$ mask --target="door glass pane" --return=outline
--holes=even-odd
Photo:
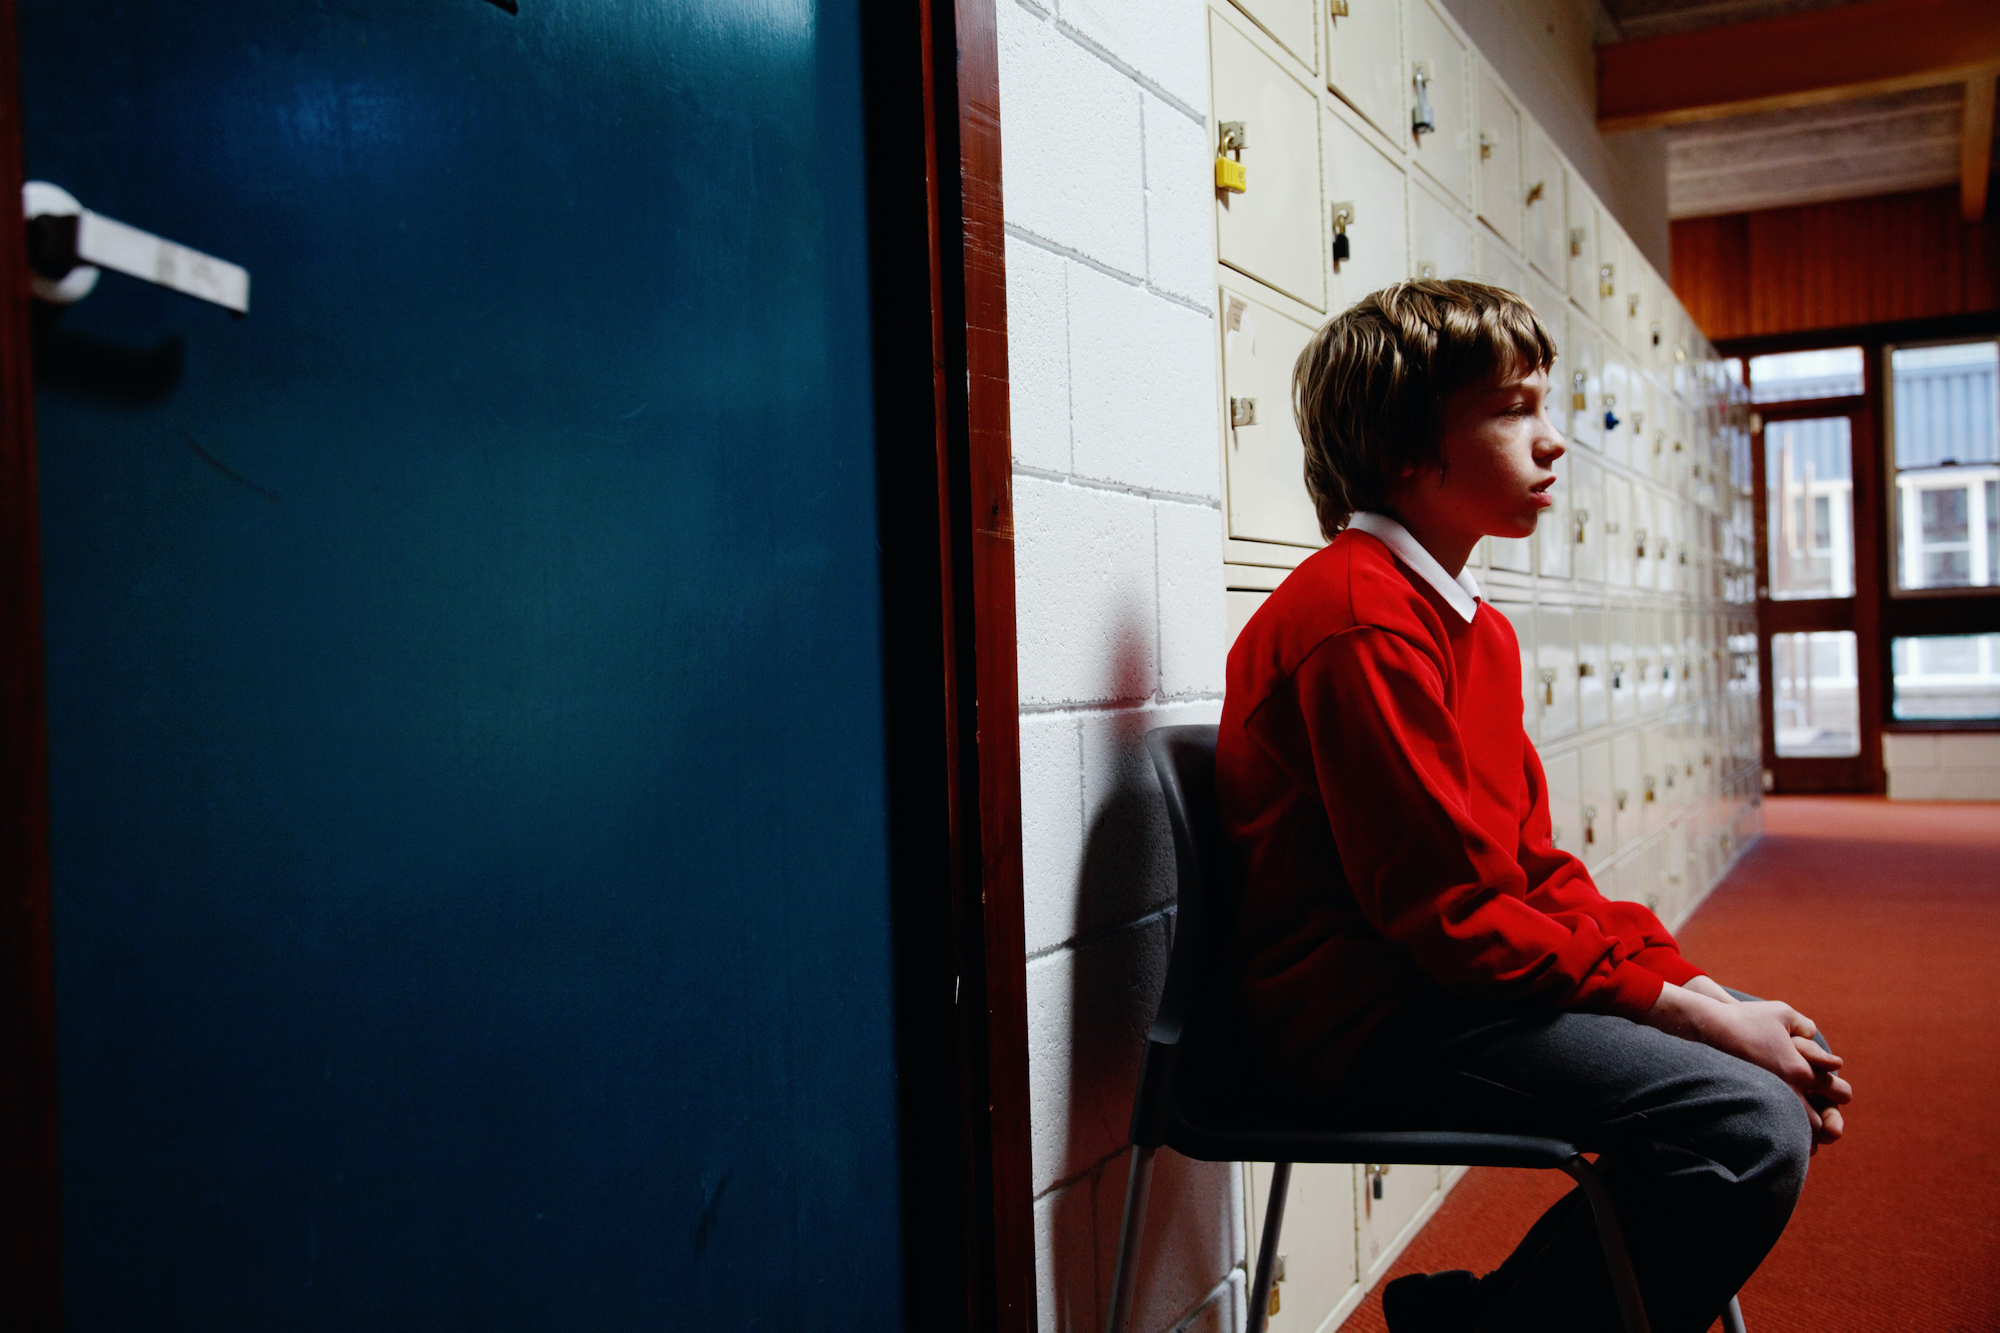
[[[1780,757],[1846,757],[1858,754],[1860,737],[1856,669],[1856,635],[1851,631],[1775,634],[1771,642],[1774,695],[1776,753]]]
[[[1985,341],[1895,349],[1891,355],[1897,539],[1896,582],[1899,590],[1986,587],[2000,584],[2000,343]]]
[[[1982,719],[2000,716],[2000,634],[1898,638],[1892,639],[1893,713],[1898,720],[1937,719]]]
[[[1766,449],[1770,596],[1779,600],[1852,596],[1854,591],[1852,480],[1850,422],[1845,416],[1768,423],[1764,433]]]
[[[1759,403],[1806,400],[1856,395],[1863,393],[1863,359],[1860,347],[1846,347],[1752,357],[1749,362],[1750,387],[1753,400]]]

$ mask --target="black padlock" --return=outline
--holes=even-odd
[[[1333,240],[1332,255],[1333,261],[1337,264],[1350,258],[1351,248],[1347,233],[1343,230],[1336,232]]]

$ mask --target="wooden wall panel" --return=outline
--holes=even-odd
[[[1672,225],[1672,270],[1674,290],[1710,340],[1804,332],[2000,309],[2000,217],[1991,212],[1983,224],[1966,224],[1960,220],[1957,185],[1937,189],[1797,207],[1674,221]]]

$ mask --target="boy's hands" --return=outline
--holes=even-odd
[[[1837,1140],[1845,1128],[1839,1107],[1852,1101],[1852,1086],[1837,1074],[1844,1062],[1814,1043],[1815,1025],[1791,1006],[1779,1001],[1735,1002],[1732,996],[1721,1002],[1692,988],[1668,985],[1643,1021],[1669,1034],[1704,1043],[1774,1073],[1793,1088],[1807,1108],[1816,1147]]]

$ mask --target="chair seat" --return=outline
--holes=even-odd
[[[1381,1162],[1420,1165],[1453,1165],[1557,1169],[1579,1154],[1577,1146],[1562,1140],[1518,1135],[1446,1131],[1340,1131],[1310,1132],[1209,1127],[1182,1123],[1163,1142],[1181,1155],[1203,1161],[1287,1161],[1301,1163]]]

